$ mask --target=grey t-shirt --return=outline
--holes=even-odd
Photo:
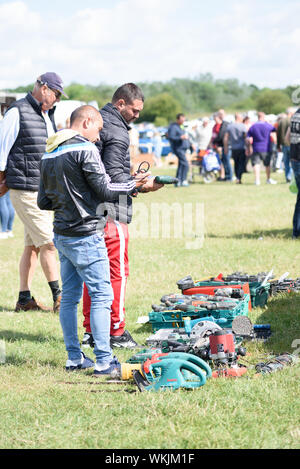
[[[247,129],[245,125],[246,124],[234,122],[236,123],[234,123],[230,124],[226,130],[229,135],[229,143],[231,144],[231,148],[234,150],[238,150],[246,148],[245,147],[245,137],[247,133]]]

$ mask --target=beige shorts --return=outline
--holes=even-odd
[[[25,246],[34,246],[38,248],[46,244],[53,243],[53,213],[49,211],[40,210],[37,205],[37,192],[10,189],[10,198],[17,214],[24,226],[24,240]]]

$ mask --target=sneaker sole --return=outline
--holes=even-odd
[[[139,347],[139,345],[138,344],[134,345],[133,345],[129,343],[125,343],[123,344],[111,344],[111,348],[126,348],[131,349]]]

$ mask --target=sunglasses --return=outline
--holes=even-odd
[[[44,85],[55,94],[56,99],[60,99],[62,93],[58,90],[50,88],[47,83],[40,81],[42,80],[37,80],[37,81],[40,85]]]

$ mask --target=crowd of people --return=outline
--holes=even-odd
[[[67,353],[66,371],[93,368],[95,376],[109,375],[121,365],[113,354],[112,348],[133,348],[138,345],[126,328],[125,301],[126,284],[129,273],[128,247],[129,239],[128,226],[132,219],[132,197],[142,193],[155,192],[163,187],[146,173],[132,173],[130,154],[136,142],[130,125],[139,117],[144,105],[144,97],[141,89],[133,83],[127,83],[117,88],[110,101],[100,111],[91,105],[80,106],[71,114],[68,126],[57,131],[55,120],[55,105],[65,93],[62,80],[55,72],[47,72],[37,78],[32,91],[9,107],[0,125],[0,207],[2,239],[13,236],[12,229],[15,211],[24,227],[24,248],[19,264],[19,292],[15,308],[16,312],[33,310],[58,312]],[[271,161],[275,146],[283,155],[286,180],[290,181],[293,173],[298,187],[298,193],[293,222],[293,238],[299,238],[300,231],[300,110],[282,115],[275,125],[267,123],[263,112],[258,113],[258,121],[252,124],[238,112],[233,123],[227,122],[224,110],[219,110],[214,116],[214,126],[208,117],[188,133],[185,126],[185,115],[181,113],[169,127],[167,133],[172,151],[178,159],[176,188],[188,186],[189,164],[187,150],[199,154],[211,149],[218,154],[221,162],[220,181],[235,181],[240,184],[250,157],[254,170],[256,186],[260,184],[260,163],[265,165],[267,184],[276,184],[271,178]],[[51,308],[44,306],[32,295],[31,286],[38,260],[50,288],[53,304]],[[80,343],[77,328],[77,309],[82,296],[85,335]],[[161,136],[156,134],[156,164],[160,165],[161,151]],[[83,345],[93,347],[96,362],[87,357],[81,349]],[[59,255],[61,287],[57,259]],[[234,163],[234,177],[231,159]]]
[[[271,178],[271,170],[285,171],[286,182],[291,182],[293,172],[290,160],[290,144],[287,138],[287,134],[295,109],[290,108],[284,113],[280,114],[275,122],[268,122],[265,113],[257,112],[257,121],[251,122],[250,116],[236,113],[233,122],[227,121],[225,111],[221,109],[213,115],[213,120],[206,117],[199,120],[199,124],[195,124],[189,129],[184,125],[185,119],[184,114],[178,114],[175,121],[169,127],[167,134],[171,147],[171,151],[178,159],[177,177],[179,181],[176,187],[185,187],[189,185],[188,176],[188,169],[191,159],[188,155],[202,157],[209,150],[215,151],[220,160],[220,172],[217,181],[234,181],[238,184],[242,183],[242,175],[248,171],[250,160],[254,174],[254,185],[261,185],[261,163],[265,168],[267,184],[276,184],[275,180]]]

